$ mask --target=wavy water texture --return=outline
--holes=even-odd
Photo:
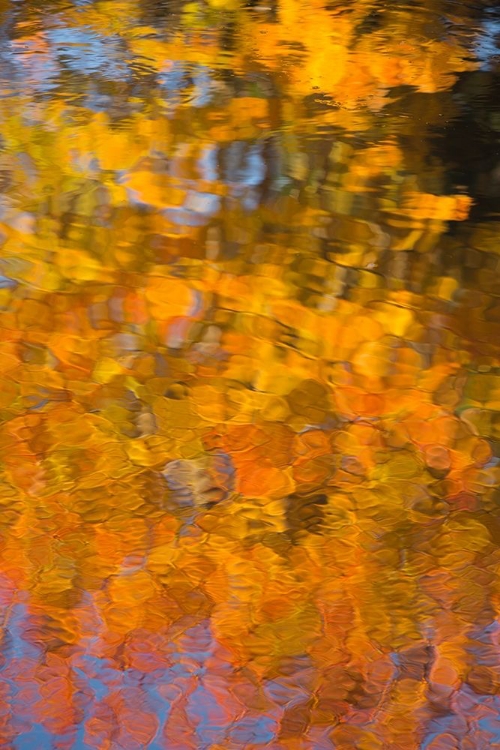
[[[258,748],[301,750],[485,750],[500,746],[500,255],[500,14],[494,2],[327,0],[48,0],[41,2],[0,0],[0,747],[16,750],[232,750]]]

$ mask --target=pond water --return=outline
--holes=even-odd
[[[486,750],[500,745],[500,9],[495,2],[339,0],[73,0],[0,0],[0,94],[0,747],[17,749],[217,750],[247,748],[338,750]]]

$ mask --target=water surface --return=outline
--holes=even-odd
[[[172,2],[129,0],[19,2],[2,0],[0,59],[0,595],[1,605],[0,746],[15,749],[205,750],[241,749],[481,750],[500,746],[500,529],[498,484],[500,445],[500,14],[495,2],[386,2],[303,0]]]

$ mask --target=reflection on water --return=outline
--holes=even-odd
[[[108,0],[2,2],[0,60],[0,453],[1,745],[7,748],[105,748],[186,750],[259,747],[322,750],[409,748],[480,750],[500,745],[500,530],[498,489],[500,445],[500,56],[500,14],[495,2],[369,2],[197,0]]]

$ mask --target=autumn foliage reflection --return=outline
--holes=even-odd
[[[495,747],[500,733],[498,452],[500,401],[497,217],[482,213],[480,198],[462,182],[460,168],[440,154],[442,134],[468,110],[461,84],[483,74],[477,49],[487,11],[430,0],[414,6],[287,0],[261,7],[232,0],[162,4],[103,0],[93,3],[26,3],[10,11],[3,2],[5,53],[0,64],[0,291],[2,355],[0,359],[0,586],[2,641],[0,728],[2,746],[20,748],[309,748],[465,748]],[[495,182],[484,159],[484,194]]]

